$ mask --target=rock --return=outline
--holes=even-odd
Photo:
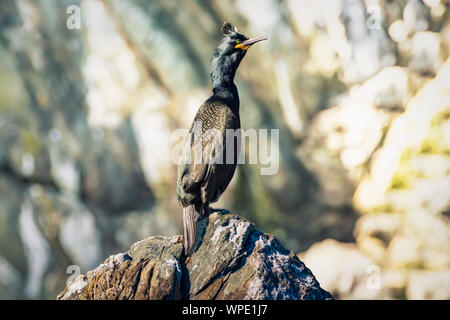
[[[448,290],[450,255],[450,225],[448,215],[450,204],[449,190],[450,186],[449,158],[447,153],[445,127],[450,115],[449,111],[448,78],[450,74],[450,59],[440,66],[436,78],[424,83],[406,104],[405,111],[393,120],[387,131],[382,143],[371,158],[367,173],[361,180],[354,195],[354,207],[363,214],[356,224],[354,232],[359,250],[379,265],[382,282],[381,289],[381,298],[414,299],[448,299]],[[418,69],[408,66],[410,76],[415,72],[433,74],[435,66],[429,63],[434,59],[428,59],[427,50],[433,49],[433,42],[422,42],[423,57],[417,56]],[[316,270],[319,281],[321,274]],[[421,34],[428,37],[432,35]],[[314,266],[304,259],[309,265]]]
[[[110,257],[96,269],[78,277],[73,281],[58,295],[57,299],[63,300],[94,299],[132,299],[136,300],[157,299],[248,299],[253,300],[266,299],[289,300],[332,299],[331,295],[321,287],[311,271],[290,251],[282,247],[276,238],[257,229],[254,224],[240,217],[224,211],[216,211],[199,221],[198,233],[203,235],[196,245],[197,249],[186,264],[185,258],[182,254],[182,236],[154,236],[138,242],[131,246],[131,250]]]
[[[407,299],[419,300],[423,299],[427,299],[446,300],[450,299],[450,294],[448,289],[450,286],[450,270],[434,271],[415,270],[410,273],[409,279],[409,283],[406,291]]]
[[[82,38],[67,28],[54,27],[65,23],[65,16],[57,14],[65,11],[71,3],[64,1],[44,11],[42,3],[30,4],[27,10],[21,10],[21,6],[11,1],[0,4],[0,22],[9,22],[1,28],[4,32],[0,38],[3,46],[14,52],[13,56],[8,57],[9,63],[4,64],[9,75],[19,68],[21,79],[13,79],[19,84],[15,88],[20,96],[28,96],[28,100],[12,100],[11,105],[19,104],[18,109],[10,106],[1,112],[8,125],[0,125],[0,165],[7,168],[15,175],[35,182],[55,185],[64,192],[79,196],[91,207],[104,208],[110,214],[121,214],[136,210],[149,209],[154,203],[154,196],[147,184],[141,164],[138,160],[140,155],[133,127],[128,117],[124,117],[114,128],[92,126],[89,112],[90,92],[87,88],[81,65],[87,51]],[[29,19],[33,20],[33,28],[27,30],[20,21]],[[41,30],[50,36],[45,42],[42,35],[34,34],[32,29]],[[58,39],[67,39],[64,45],[55,47],[51,43],[58,42]],[[31,15],[38,15],[44,18],[35,20],[27,16],[26,12]],[[56,21],[48,18],[47,14],[62,20]],[[13,59],[19,55],[21,59]]]
[[[0,5],[0,23],[2,31],[0,35],[0,241],[0,298],[26,298],[53,299],[65,284],[68,268],[74,266],[84,271],[98,265],[103,259],[104,253],[125,250],[115,239],[120,222],[127,220],[128,214],[138,212],[144,215],[154,204],[153,192],[144,175],[135,130],[127,114],[114,128],[94,126],[91,118],[89,80],[84,73],[84,63],[89,47],[81,33],[66,28],[66,9],[75,3],[64,1],[49,7],[42,2],[19,4],[13,1],[2,1]],[[135,234],[133,229],[120,225],[120,231],[126,234]],[[11,274],[17,275],[18,281],[2,280],[12,278]]]
[[[7,260],[0,256],[0,299],[2,300],[15,299],[19,299],[20,295],[20,291],[22,286],[22,281],[21,276],[18,270],[11,265]]]
[[[350,51],[346,53],[349,58],[344,62],[343,77],[344,81],[352,83],[362,81],[375,74],[382,68],[393,64],[395,60],[392,51],[392,45],[388,40],[384,31],[381,26],[381,20],[379,14],[380,7],[376,6],[368,6],[366,9],[363,2],[358,1],[344,0],[342,3],[342,10],[340,16],[342,22],[345,27],[345,33]]]
[[[442,125],[442,141],[443,147],[446,152],[449,152],[450,150],[450,120],[446,120]]]
[[[393,121],[384,139],[383,144],[376,152],[369,169],[369,174],[362,179],[354,195],[354,204],[357,210],[364,212],[372,211],[378,207],[386,206],[386,192],[408,184],[407,180],[413,176],[407,172],[399,172],[399,168],[407,170],[411,156],[422,153],[440,153],[444,150],[443,139],[440,127],[445,122],[448,111],[448,78],[450,74],[450,58],[439,69],[438,75],[421,88],[407,104],[406,111]]]
[[[442,177],[447,175],[450,171],[450,157],[445,155],[425,154],[427,155],[423,155],[417,156],[411,159],[411,165],[413,170],[419,175],[423,177],[436,178]]]
[[[439,34],[427,31],[428,32],[419,32],[415,34],[412,38],[411,51],[411,57],[409,63],[409,68],[414,71],[420,73],[427,73],[434,74],[438,69],[442,63],[440,55],[440,39]]]
[[[374,299],[379,298],[380,292],[367,285],[370,275],[370,268],[374,266],[374,262],[368,257],[362,253],[354,243],[343,243],[330,239],[314,244],[310,249],[298,256],[314,269],[317,278],[336,298],[349,299]]]
[[[40,185],[36,184],[26,190],[25,197],[26,201],[36,218],[37,229],[41,231],[46,240],[50,245],[53,257],[52,266],[59,265],[54,272],[58,274],[58,271],[72,264],[80,266],[83,270],[94,267],[101,261],[100,257],[104,250],[100,236],[100,228],[95,218],[94,214],[77,199],[68,195],[62,195],[48,188],[44,188]]]
[[[0,174],[0,254],[4,259],[15,268],[19,270],[23,275],[26,271],[26,258],[23,249],[19,228],[19,217],[18,213],[20,212],[22,200],[23,185],[13,180],[8,175]]]
[[[387,67],[383,69],[374,76],[370,78],[360,86],[352,86],[348,99],[353,100],[349,103],[357,104],[366,103],[375,107],[393,110],[394,109],[404,109],[407,102],[410,97],[408,90],[408,70],[405,68],[394,66],[396,67]]]

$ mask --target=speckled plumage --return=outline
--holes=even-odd
[[[199,208],[203,205],[207,206],[209,203],[214,202],[227,187],[234,173],[236,166],[238,151],[239,135],[237,134],[233,146],[233,163],[229,164],[226,163],[227,155],[226,129],[231,129],[235,130],[240,129],[240,121],[238,112],[232,110],[226,100],[209,99],[200,107],[195,117],[189,133],[190,139],[185,148],[187,149],[179,165],[178,170],[177,192],[179,201],[183,207],[194,204]],[[223,147],[222,163],[207,163],[211,158],[205,156],[201,163],[196,163],[194,154],[195,152],[193,144],[194,136],[203,137],[202,142],[202,152],[208,147],[218,146],[220,149]],[[208,139],[207,133],[212,129],[217,130],[217,134]],[[193,125],[196,123],[201,123],[201,125]]]
[[[213,88],[213,95],[201,105],[196,115],[189,131],[178,168],[177,179],[177,198],[183,209],[183,230],[185,254],[189,255],[196,239],[196,222],[202,215],[206,214],[209,203],[215,202],[226,189],[232,178],[236,168],[241,133],[232,131],[236,134],[228,137],[227,143],[227,130],[240,130],[239,103],[238,91],[233,81],[236,70],[246,53],[246,49],[240,49],[236,47],[240,42],[244,42],[249,39],[239,32],[229,23],[225,23],[221,30],[226,36],[215,50],[211,62],[211,77]],[[221,162],[210,160],[217,155],[216,151],[223,152]],[[201,161],[196,161],[196,153],[200,150],[202,154]],[[194,143],[201,137],[201,144]],[[209,137],[206,133],[212,133]],[[232,151],[232,155],[226,156]],[[230,144],[230,139],[234,141]]]

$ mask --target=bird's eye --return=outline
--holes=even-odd
[[[240,40],[236,40],[236,44],[240,44]]]

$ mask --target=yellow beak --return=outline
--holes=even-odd
[[[236,45],[235,48],[238,48],[243,50],[247,50],[252,45],[258,42],[265,40],[269,39],[268,38],[267,36],[262,36],[264,37],[261,37],[249,39],[241,43]]]
[[[248,50],[246,49],[250,48],[250,46],[246,46],[244,47],[242,43],[240,44],[238,44],[234,47],[237,49]]]

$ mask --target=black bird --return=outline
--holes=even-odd
[[[184,251],[186,256],[190,255],[196,240],[196,224],[200,217],[208,213],[209,203],[215,202],[226,189],[234,174],[237,162],[240,131],[239,102],[238,90],[234,83],[234,78],[236,71],[248,48],[252,45],[268,38],[264,37],[250,39],[240,32],[230,22],[225,22],[220,30],[225,36],[214,52],[211,62],[210,77],[211,75],[213,94],[200,107],[191,126],[183,151],[178,168],[177,181],[177,198],[183,209],[183,235]],[[230,129],[238,133],[227,139]]]

